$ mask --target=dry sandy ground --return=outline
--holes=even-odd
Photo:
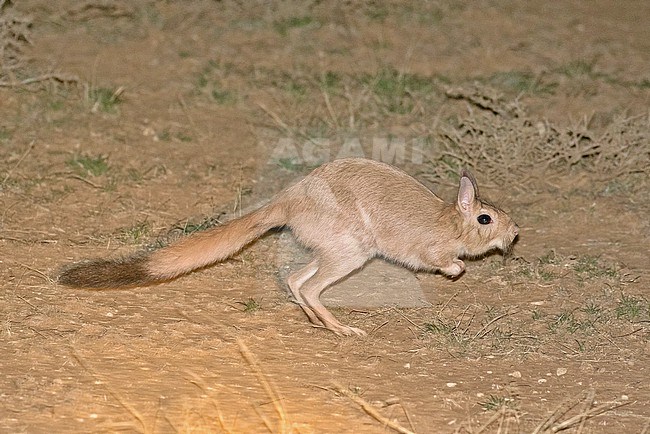
[[[367,3],[268,3],[118,1],[90,2],[24,0],[13,9],[32,18],[30,43],[15,81],[50,72],[79,78],[74,84],[52,80],[0,88],[0,432],[393,432],[386,419],[411,432],[543,432],[646,433],[650,427],[649,176],[650,2],[635,1]],[[308,256],[283,232],[270,233],[230,261],[159,286],[126,290],[82,291],[56,285],[56,274],[62,265],[82,258],[118,256],[168,241],[198,224],[209,224],[241,214],[309,171],[309,161],[272,160],[282,138],[301,147],[311,139],[329,139],[330,159],[355,137],[370,157],[373,137],[462,137],[458,143],[488,139],[484,156],[454,146],[463,160],[444,159],[428,146],[422,163],[408,156],[401,166],[452,201],[456,176],[443,163],[471,165],[487,195],[508,210],[522,229],[512,257],[493,256],[469,262],[466,274],[454,282],[439,275],[398,270],[374,262],[342,285],[349,291],[375,289],[382,294],[359,305],[339,304],[337,318],[369,332],[366,338],[342,338],[310,326],[300,309],[289,301],[282,276]],[[570,155],[545,168],[520,155],[530,134],[538,137],[562,131],[555,146]],[[386,420],[370,416],[360,399]],[[465,89],[461,98],[451,96],[450,88]],[[605,159],[607,146],[623,146]]]

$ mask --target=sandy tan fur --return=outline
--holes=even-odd
[[[141,254],[121,260],[99,260],[75,264],[65,268],[58,281],[71,287],[106,288],[144,285],[171,279],[199,268],[227,259],[273,227],[287,226],[302,243],[314,251],[313,261],[289,277],[288,284],[293,296],[312,322],[342,335],[363,334],[362,330],[341,324],[320,302],[320,294],[330,286],[362,266],[372,257],[381,256],[413,269],[438,270],[451,277],[459,276],[465,269],[462,257],[478,256],[493,249],[508,250],[518,233],[518,226],[501,210],[480,201],[475,178],[467,172],[462,173],[457,203],[447,204],[424,186],[402,171],[386,164],[364,159],[342,159],[324,165],[278,195],[262,208],[225,224],[191,236],[148,255]],[[477,217],[488,214],[492,221],[488,224],[479,224]]]

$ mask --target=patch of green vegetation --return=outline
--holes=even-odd
[[[512,408],[516,407],[516,401],[511,397],[498,396],[490,394],[485,400],[486,401],[478,402],[485,411],[497,411],[503,407]]]
[[[214,217],[209,217],[201,221],[196,223],[190,222],[185,222],[182,226],[178,225],[173,228],[181,231],[183,235],[189,235],[194,233],[203,231],[215,226],[221,223],[218,216]]]
[[[124,89],[122,86],[116,89],[102,87],[89,89],[87,97],[91,104],[93,112],[97,110],[108,113],[115,113],[117,110],[117,106],[123,101],[122,96]]]
[[[243,311],[247,313],[251,313],[260,310],[262,306],[260,302],[259,302],[255,299],[251,297],[252,298],[250,298],[244,302],[237,302],[242,305],[243,305]]]
[[[539,277],[544,281],[548,282],[554,280],[556,277],[556,275],[548,270],[540,269],[538,272]]]
[[[577,315],[575,311],[563,312],[552,317],[553,321],[548,325],[549,329],[554,332],[565,331],[571,334],[578,332],[590,332],[595,329],[595,325],[599,318],[597,317],[581,315]]]
[[[179,133],[176,133],[175,137],[182,142],[190,142],[194,139],[191,136],[182,132],[177,132]]]
[[[277,160],[277,164],[282,168],[288,171],[293,172],[300,172],[305,168],[305,164],[293,158],[281,158]]]
[[[539,76],[535,76],[531,73],[518,71],[507,71],[505,72],[499,72],[487,78],[486,82],[491,85],[509,91],[517,93],[527,93],[541,95],[553,95],[559,84],[555,82],[548,83],[544,83]]]
[[[604,277],[617,278],[619,275],[618,271],[610,267],[601,264],[598,257],[594,256],[583,256],[578,258],[576,263],[573,269],[583,277],[592,278]]]
[[[436,25],[441,22],[444,17],[444,12],[437,5],[423,2],[412,3],[410,2],[405,2],[396,5],[396,15],[397,15],[401,25],[413,25],[413,23],[418,23],[422,25],[429,26]]]
[[[437,318],[434,322],[426,323],[424,325],[424,331],[428,333],[438,334],[447,336],[454,332],[456,328],[455,324],[451,324],[443,321]]]
[[[5,142],[12,138],[12,132],[8,129],[5,127],[0,127],[0,141]]]
[[[376,2],[370,2],[365,10],[365,14],[369,19],[381,22],[383,23],[389,15],[388,7],[380,2],[374,3]]]
[[[440,74],[436,74],[435,77],[435,79],[439,81],[441,83],[447,85],[451,85],[453,82],[453,80],[449,77],[445,75]]]
[[[548,264],[553,265],[557,264],[557,256],[556,251],[552,250],[547,253],[539,258],[538,261],[541,264]]]
[[[176,139],[182,142],[189,142],[193,141],[192,136],[183,132],[178,132],[172,133],[169,129],[165,128],[156,136],[162,141],[168,142],[174,139]]]
[[[439,315],[431,321],[423,324],[423,331],[425,335],[429,335],[437,338],[439,344],[447,348],[452,348],[458,351],[464,352],[468,350],[470,346],[478,337],[470,331],[472,318],[466,323],[456,318],[448,318],[442,315]]]
[[[144,174],[140,171],[136,169],[132,168],[128,168],[126,172],[126,177],[129,181],[136,182],[141,182],[144,178]]]
[[[517,264],[517,266],[512,269],[511,273],[515,276],[526,279],[539,279],[548,282],[558,278],[557,268],[559,264],[557,258],[555,258],[554,253],[550,253],[539,258],[536,262],[532,263],[521,262]],[[493,264],[496,266],[499,264],[495,263]]]
[[[339,86],[341,81],[341,77],[336,73],[331,71],[327,71],[327,72],[323,74],[320,80],[321,86],[326,90],[333,90]]]
[[[310,82],[308,79],[286,73],[281,73],[280,75],[272,78],[271,83],[273,86],[284,91],[292,97],[299,100],[303,100],[305,96],[307,96],[312,87]]]
[[[172,137],[170,132],[169,129],[164,129],[158,134],[158,138],[163,141],[170,141]]]
[[[436,7],[433,7],[416,15],[416,19],[422,24],[429,25],[434,25],[439,23],[444,19],[444,14],[442,10]]]
[[[214,101],[221,105],[232,104],[236,99],[234,95],[231,91],[225,90],[215,86],[211,91],[210,95]]]
[[[399,114],[406,114],[411,112],[415,105],[414,94],[427,94],[435,90],[433,79],[414,74],[402,73],[392,68],[385,68],[373,75],[368,75],[362,78],[362,82],[370,87],[375,95],[382,101],[389,112]]]
[[[548,325],[549,329],[553,332],[557,332],[561,330],[566,330],[570,333],[573,333],[580,329],[580,322],[576,321],[575,317],[572,312],[564,312],[554,316],[553,321]]]
[[[556,72],[572,79],[577,78],[586,77],[593,80],[599,80],[611,84],[626,87],[645,89],[650,87],[650,80],[646,79],[636,81],[626,80],[608,73],[597,71],[595,67],[598,59],[590,60],[579,59],[579,60],[572,61],[555,69]]]
[[[231,65],[222,65],[214,60],[209,60],[207,64],[200,73],[197,78],[196,84],[199,91],[209,96],[212,100],[221,105],[233,104],[237,100],[236,93],[224,87],[216,71],[221,70],[227,72],[231,67]]]
[[[288,93],[297,98],[303,98],[307,93],[307,86],[297,81],[290,81],[286,84],[285,89]]]
[[[581,310],[585,313],[592,316],[599,317],[603,316],[604,312],[603,308],[592,301],[589,301]]]
[[[148,4],[142,8],[138,10],[138,18],[143,22],[143,26],[147,24],[151,25],[159,29],[163,27],[165,21],[163,16],[159,9],[153,4]]]
[[[580,60],[575,60],[568,63],[559,67],[556,71],[570,78],[573,78],[583,76],[588,76],[594,79],[594,69],[596,62],[595,60],[587,61],[583,59],[578,59]]]
[[[119,179],[115,176],[110,176],[106,181],[101,187],[104,191],[111,191],[113,192],[117,190]]]
[[[64,100],[60,99],[55,99],[57,100],[50,100],[47,105],[50,110],[55,111],[59,111],[63,109],[65,105],[65,104]]]
[[[79,175],[84,177],[89,175],[95,177],[103,175],[109,170],[109,166],[107,157],[103,155],[94,156],[84,155],[76,155],[66,161],[66,165],[76,172]]]
[[[636,319],[642,315],[643,311],[649,308],[643,300],[634,296],[630,296],[623,294],[617,305],[615,309],[616,317],[617,319],[621,319],[632,320]]]
[[[283,37],[287,36],[289,31],[292,29],[298,28],[305,27],[315,22],[314,18],[310,16],[296,16],[273,21],[273,25],[274,29]]]
[[[136,223],[133,227],[123,229],[120,233],[120,238],[123,242],[131,244],[139,244],[150,234],[151,230],[151,226],[148,222],[145,221]]]

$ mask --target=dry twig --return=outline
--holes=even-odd
[[[362,398],[352,393],[337,382],[333,382],[332,384],[336,392],[345,396],[360,406],[364,411],[383,425],[403,434],[414,434],[414,432],[403,427],[399,424],[383,416],[369,403]]]

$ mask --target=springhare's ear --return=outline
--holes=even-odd
[[[461,179],[464,178],[468,178],[472,185],[473,186],[476,198],[480,197],[479,196],[479,191],[476,179],[475,178],[471,172],[467,169],[462,169],[461,174]]]
[[[458,205],[460,209],[463,214],[470,215],[477,199],[477,193],[476,188],[475,181],[469,172],[463,171],[463,175],[461,176],[458,194]]]

